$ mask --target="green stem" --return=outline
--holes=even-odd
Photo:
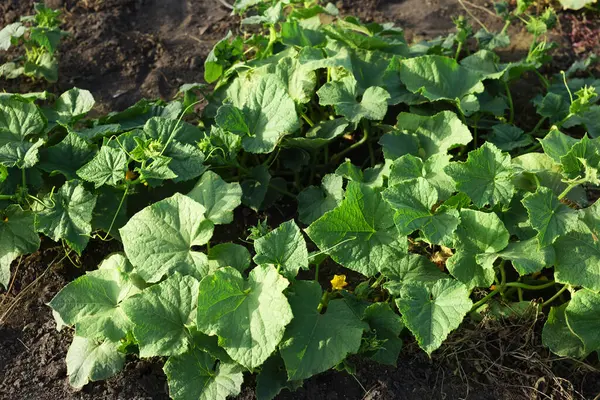
[[[299,111],[301,116],[308,124],[311,128],[314,127],[315,124],[314,123],[303,110],[301,110]]]
[[[366,143],[369,138],[369,131],[367,123],[363,123],[363,137],[358,141],[353,144],[340,152],[336,154],[331,157],[331,162],[334,163],[338,161],[341,157]]]
[[[559,200],[561,200],[568,195],[568,194],[571,190],[577,186],[578,186],[579,182],[571,182],[565,189],[558,197]]]
[[[315,270],[315,274],[314,281],[317,282],[318,282],[319,274],[320,263],[318,263],[317,265],[316,263]]]
[[[1,200],[5,200],[12,201],[18,199],[18,195],[14,194],[16,195],[0,195],[0,202]]]
[[[384,279],[385,279],[384,275],[380,275],[377,279],[371,286],[371,288],[375,289],[375,288],[379,287],[379,286]]]
[[[568,288],[568,285],[565,285],[554,295],[549,299],[541,304],[540,307],[542,307],[542,308],[548,305],[554,301],[558,298],[559,298],[562,293]]]
[[[550,83],[547,78],[542,75],[537,69],[534,69],[534,71],[541,81],[545,88],[548,88],[550,85]]]
[[[502,30],[501,30],[500,34],[504,34],[510,25],[510,20],[507,20],[504,25]]]
[[[463,43],[461,42],[459,42],[457,48],[454,59],[457,60],[458,60],[458,58],[462,49]]]
[[[471,311],[472,312],[476,310],[481,306],[491,299],[493,297],[500,292],[500,289],[497,288],[491,292],[483,298],[477,302],[472,306]]]
[[[503,82],[506,94],[509,107],[509,122],[511,125],[514,121],[514,116],[515,114],[514,109],[514,105],[510,88],[507,82],[503,80],[502,79]]]
[[[547,117],[542,117],[530,132],[527,133],[530,135],[535,135],[542,125],[547,119]]]
[[[541,285],[530,285],[519,282],[510,282],[502,286],[509,287],[514,287],[526,290],[542,290],[553,286],[557,282],[553,281],[551,281]]]
[[[323,294],[320,302],[317,309],[319,313],[323,310],[322,309],[328,305],[329,295],[329,291],[325,291]]]

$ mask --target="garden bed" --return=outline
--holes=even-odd
[[[217,1],[181,0],[170,2],[137,0],[83,1],[57,0],[47,4],[65,11],[64,29],[70,34],[61,45],[58,83],[49,85],[24,80],[0,81],[6,92],[24,93],[44,89],[59,94],[75,86],[90,91],[97,101],[92,116],[126,108],[143,98],[172,99],[182,84],[203,81],[203,63],[214,45],[230,30],[239,31],[239,20]],[[279,399],[500,399],[529,398],[590,399],[600,393],[600,376],[597,358],[588,358],[589,365],[553,355],[542,343],[541,334],[545,319],[543,314],[532,313],[501,320],[465,321],[430,358],[412,338],[407,337],[395,368],[351,357],[349,361],[355,368],[354,376],[344,372],[329,371],[310,378],[295,392],[282,391]],[[48,303],[67,283],[95,268],[108,254],[124,249],[119,242],[92,239],[82,256],[73,263],[66,259],[54,264],[65,253],[61,245],[44,237],[39,251],[24,258],[13,272],[16,278],[11,290],[1,299],[0,314],[11,313],[0,325],[0,397],[14,399],[169,399],[169,394],[162,360],[157,357],[143,360],[129,354],[122,372],[106,381],[92,382],[79,391],[70,387],[66,374],[65,357],[73,335],[69,329],[58,332]],[[340,1],[337,5],[343,14],[356,16],[367,21],[392,21],[405,28],[408,41],[444,35],[454,30],[451,16],[466,15],[459,3],[452,1]],[[580,14],[560,14],[560,24],[551,35],[559,45],[554,62],[541,71],[548,76],[567,68],[579,55],[600,50],[588,33],[600,26],[598,16],[582,22]],[[266,217],[271,229],[297,216],[296,203],[284,200],[275,206],[256,212],[245,205],[236,209],[233,224],[217,226],[213,239],[216,243],[228,241],[243,244],[248,228]],[[532,74],[512,88],[518,120],[521,127],[533,129],[537,119],[528,116],[536,111],[530,102],[533,92],[542,92],[537,78]],[[499,52],[505,60],[517,59],[527,53],[531,38],[521,25],[510,26],[511,46]],[[478,1],[468,8],[470,21],[476,26],[475,18],[491,28],[501,29],[504,21],[490,14],[491,4]],[[0,5],[1,27],[32,11],[32,5],[10,0]],[[319,280],[324,288],[328,287],[330,278],[341,270],[337,263],[327,262],[321,266]],[[239,400],[254,398],[255,378],[247,373]],[[360,280],[360,273],[344,270],[352,289]],[[362,160],[369,156],[365,149],[351,154],[353,160]]]

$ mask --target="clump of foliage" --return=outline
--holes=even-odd
[[[11,261],[38,248],[39,232],[81,254],[91,237],[120,240],[125,251],[111,255],[97,267],[68,285],[50,302],[59,327],[74,327],[74,339],[67,356],[68,376],[73,387],[114,376],[123,366],[126,353],[162,358],[173,399],[223,399],[240,391],[244,373],[257,373],[257,397],[272,400],[284,387],[292,391],[312,376],[332,368],[351,370],[347,357],[355,353],[394,366],[403,346],[402,333],[411,332],[422,349],[431,355],[469,314],[503,315],[528,308],[550,310],[543,334],[544,343],[557,355],[583,358],[599,350],[600,308],[600,215],[589,195],[600,186],[600,133],[597,79],[576,77],[587,63],[581,61],[562,74],[544,76],[538,69],[550,62],[552,46],[544,36],[555,21],[551,9],[538,18],[499,4],[498,11],[508,21],[502,32],[474,31],[465,19],[456,19],[457,33],[409,45],[398,27],[339,16],[335,6],[315,3],[237,1],[236,8],[255,34],[222,39],[206,61],[206,80],[215,85],[186,84],[173,102],[143,100],[122,112],[87,120],[94,98],[79,88],[66,92],[52,105],[37,106],[45,94],[0,96],[0,201],[0,268],[2,285],[8,286]],[[254,210],[297,203],[297,217],[271,230],[266,221],[252,228],[247,240],[222,242],[213,233],[234,220],[234,210],[241,205]],[[539,77],[542,94],[531,99],[539,118],[534,126],[522,125],[510,87],[526,74]],[[516,18],[523,18],[534,39],[524,59],[504,64],[494,50],[511,44],[505,28]],[[326,259],[337,268],[329,286],[322,287],[318,274]],[[194,112],[200,94],[206,103],[201,115]],[[361,274],[362,280],[347,282],[348,271]]]
[[[35,3],[35,15],[22,17],[20,22],[16,22],[5,27],[0,32],[0,50],[6,51],[12,46],[19,46],[24,50],[24,54],[0,66],[0,76],[10,80],[23,75],[37,79],[44,79],[51,83],[58,80],[58,68],[57,51],[60,41],[65,34],[61,29],[60,11],[49,8],[42,3]]]

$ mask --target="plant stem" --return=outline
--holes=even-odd
[[[18,195],[0,195],[0,200],[16,200],[18,197]]]
[[[511,125],[514,121],[514,105],[510,88],[507,82],[503,80],[503,82],[505,89],[508,103],[509,107],[509,122]]]
[[[318,282],[319,275],[319,271],[320,263],[318,263],[317,265],[316,263],[315,270],[315,274],[314,281],[317,282]]]
[[[550,85],[550,83],[547,78],[542,75],[537,69],[534,69],[534,71],[536,74],[540,79],[545,88],[548,88]]]
[[[363,137],[358,141],[336,154],[331,157],[331,162],[334,163],[338,161],[341,157],[355,149],[361,146],[365,143],[366,143],[369,138],[369,130],[366,123],[364,124],[363,125]]]
[[[540,307],[542,307],[542,308],[548,305],[557,299],[568,287],[568,285],[564,285],[558,292],[549,299],[541,304]]]
[[[301,116],[308,124],[311,128],[314,127],[315,124],[314,123],[303,110],[301,110],[299,111]]]
[[[370,287],[374,289],[377,288],[385,278],[384,275],[380,275],[377,279]]]
[[[560,200],[567,196],[570,191],[580,183],[577,182],[571,182],[565,189],[558,197],[559,201]]]
[[[547,117],[542,117],[530,132],[527,133],[530,135],[535,135],[535,134],[546,120],[547,120]]]
[[[500,292],[500,289],[497,288],[491,292],[483,298],[477,302],[472,306],[471,311],[472,312],[476,310],[490,299]]]
[[[555,281],[551,281],[541,285],[530,285],[519,282],[510,282],[503,285],[503,286],[508,287],[514,287],[527,290],[542,290],[551,287],[557,283]]]
[[[463,43],[461,42],[459,42],[457,48],[454,59],[457,60],[458,60],[458,58],[462,49]]]

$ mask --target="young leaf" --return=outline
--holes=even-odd
[[[550,245],[560,236],[576,228],[579,219],[576,211],[561,203],[555,194],[549,189],[545,187],[539,187],[535,193],[529,193],[523,198],[522,203],[526,207],[531,225],[538,233],[537,237],[541,248]]]
[[[233,243],[222,243],[210,248],[208,252],[208,260],[211,271],[224,267],[231,267],[242,273],[250,266],[251,260],[251,256],[247,248],[241,245]]]
[[[182,355],[169,357],[163,368],[168,380],[170,398],[177,400],[225,400],[230,396],[235,396],[240,393],[243,380],[243,371],[241,366],[233,363],[223,362],[217,363],[217,360],[207,353],[197,348],[192,348]]]
[[[117,374],[123,367],[125,360],[125,354],[119,351],[120,342],[114,342],[107,340],[102,341],[74,336],[73,341],[69,348],[66,358],[67,370],[67,374],[69,377],[69,383],[76,388],[81,388],[89,382],[107,379]]]
[[[511,182],[513,171],[510,160],[510,155],[504,154],[496,147],[490,143],[486,143],[478,149],[469,152],[467,162],[460,162],[452,163],[444,168],[445,172],[455,180],[458,190],[468,195],[476,206],[482,208],[488,205],[494,206],[500,204],[504,206],[509,204],[514,192],[514,186]]]
[[[237,182],[231,183],[227,183],[218,175],[211,171],[207,171],[202,176],[193,189],[188,194],[189,197],[206,207],[205,216],[215,224],[227,224],[233,222],[233,210],[241,204],[242,190],[240,186]]]
[[[40,247],[40,239],[34,227],[34,214],[29,211],[25,211],[18,205],[13,204],[8,206],[5,210],[0,211],[0,285],[7,289],[10,281],[10,264],[20,255],[27,254],[35,252]]]
[[[96,146],[89,143],[73,132],[69,132],[65,138],[61,142],[54,146],[49,147],[40,151],[41,159],[39,167],[52,175],[60,173],[65,176],[67,180],[77,179],[77,170],[89,161],[97,150]]]
[[[562,235],[557,239],[553,245],[556,253],[555,270],[555,276],[557,281],[575,286],[582,286],[591,290],[600,291],[600,245],[594,237],[590,233],[571,232]]]
[[[402,320],[392,309],[388,303],[374,303],[365,309],[363,320],[368,323],[371,330],[375,332],[377,340],[383,342],[382,347],[375,352],[370,358],[382,364],[396,366],[396,362],[402,348],[403,343],[399,336],[404,327]]]
[[[300,268],[308,269],[308,252],[304,238],[300,230],[293,220],[281,224],[279,227],[254,241],[254,246],[256,254],[253,261],[258,265],[269,265],[273,266],[284,276],[289,279],[294,279]]]
[[[317,282],[307,281],[297,281],[292,288],[289,298],[294,318],[287,329],[280,348],[281,355],[284,360],[289,380],[299,380],[308,378],[333,367],[345,359],[348,354],[355,353],[359,350],[363,331],[369,328],[367,324],[359,320],[343,299],[329,300],[326,313],[321,314],[318,309],[322,293],[321,287]]]
[[[317,79],[315,71],[307,68],[298,61],[298,58],[292,57],[283,57],[277,64],[275,72],[285,84],[287,84],[289,96],[296,102],[304,104],[310,101],[315,89]]]
[[[540,142],[545,153],[553,159],[556,163],[560,163],[563,156],[567,154],[576,143],[578,143],[578,140],[562,133],[556,129],[552,129]]]
[[[252,270],[246,282],[238,270],[227,267],[217,270],[200,281],[200,294],[198,298],[197,325],[199,330],[210,336],[219,335],[219,343],[233,360],[251,370],[261,365],[275,350],[283,336],[286,327],[293,317],[291,308],[282,292],[289,284],[287,280],[279,275],[273,267],[262,265]]]
[[[195,308],[197,303],[199,284],[197,280],[190,276],[183,276],[175,272],[171,277],[160,283],[146,289],[139,294],[128,299],[122,305],[122,309],[133,324],[133,334],[139,345],[140,357],[144,358],[158,356],[170,356],[184,354],[190,347],[189,336],[186,325],[193,321]]]
[[[395,211],[394,220],[400,235],[408,235],[416,230],[420,230],[427,241],[433,244],[449,244],[450,240],[460,221],[458,210],[449,209],[437,212],[431,211],[438,200],[437,190],[423,178],[403,182],[387,188],[382,194],[384,200],[388,202]]]
[[[303,224],[311,224],[327,212],[335,208],[339,205],[343,198],[344,193],[343,188],[343,178],[335,174],[328,174],[323,177],[321,187],[311,186],[306,188],[297,195],[299,219]]]
[[[164,156],[172,159],[168,165],[168,167],[178,176],[172,180],[175,182],[184,182],[196,178],[201,175],[206,171],[206,166],[204,166],[205,156],[199,148],[191,144],[183,143],[173,140],[164,152]]]
[[[598,181],[598,168],[600,168],[600,148],[597,140],[590,140],[586,134],[578,143],[574,144],[568,152],[560,158],[560,161],[565,175],[570,179],[579,179],[583,177],[587,177],[588,167],[596,170],[590,182],[597,185],[600,184]]]
[[[496,258],[496,253],[506,248],[510,236],[502,222],[496,214],[466,209],[460,211],[461,222],[456,231],[455,238],[456,254],[447,260],[446,266],[453,276],[470,288],[477,287],[486,287],[492,284],[494,277],[493,262]]]
[[[201,205],[188,197],[181,194],[176,194],[171,197],[148,206],[133,216],[125,226],[119,230],[123,243],[126,255],[135,267],[139,275],[147,282],[152,283],[160,281],[165,274],[176,271],[194,276],[200,279],[207,274],[209,270],[208,261],[206,255],[193,249],[193,246],[201,246],[207,243],[212,236],[213,230],[213,223],[204,217],[205,208]]]
[[[338,207],[326,213],[307,228],[306,232],[319,248],[331,256],[335,261],[348,268],[369,276],[375,275],[386,263],[396,259],[398,250],[406,252],[407,248],[407,242],[405,237],[401,237],[394,225],[392,208],[382,198],[378,191],[360,183],[350,182],[347,188],[345,198]]]
[[[371,120],[383,120],[387,111],[387,101],[390,97],[389,93],[380,87],[369,87],[362,96],[362,100],[359,102],[355,99],[358,96],[357,83],[353,78],[346,78],[340,81],[329,82],[322,86],[317,92],[319,99],[319,104],[323,106],[330,105],[334,106],[337,114],[345,117],[351,122],[358,122],[363,118]]]
[[[16,39],[21,37],[27,32],[27,28],[20,22],[14,22],[16,23],[9,24],[3,28],[0,32],[0,50],[7,51],[11,45],[13,37]]]
[[[510,151],[518,148],[527,146],[533,143],[532,135],[525,134],[523,130],[513,125],[507,124],[499,124],[492,126],[492,135],[489,136],[488,140],[500,149],[504,151]]]
[[[55,105],[56,111],[60,120],[70,124],[82,118],[93,108],[95,101],[92,95],[89,91],[84,89],[73,88],[68,91],[63,93],[57,100]]]
[[[53,205],[53,207],[48,207],[37,213],[36,220],[36,228],[54,241],[65,240],[68,245],[80,255],[87,245],[91,234],[91,221],[97,198],[95,194],[89,193],[79,181],[67,181],[50,199],[50,195],[46,196],[44,200],[46,204]]]
[[[100,265],[98,270],[88,272],[83,276],[68,284],[50,301],[49,305],[59,316],[62,324],[75,326],[77,336],[93,339],[107,339],[116,342],[124,338],[131,327],[131,322],[125,315],[121,306],[123,301],[140,291],[130,279],[125,268],[128,262],[123,254],[113,254],[104,260]]]
[[[125,177],[127,169],[128,158],[125,152],[119,148],[114,148],[104,145],[92,160],[86,164],[77,171],[77,175],[83,180],[94,183],[96,188],[98,188],[106,184],[113,186],[117,186]]]
[[[396,303],[401,313],[405,324],[415,336],[420,347],[430,354],[439,347],[451,331],[458,327],[467,313],[471,308],[473,303],[469,298],[469,292],[465,286],[459,282],[449,279],[444,279],[436,282],[430,287],[423,283],[413,282],[402,287],[400,298],[396,299]]]

